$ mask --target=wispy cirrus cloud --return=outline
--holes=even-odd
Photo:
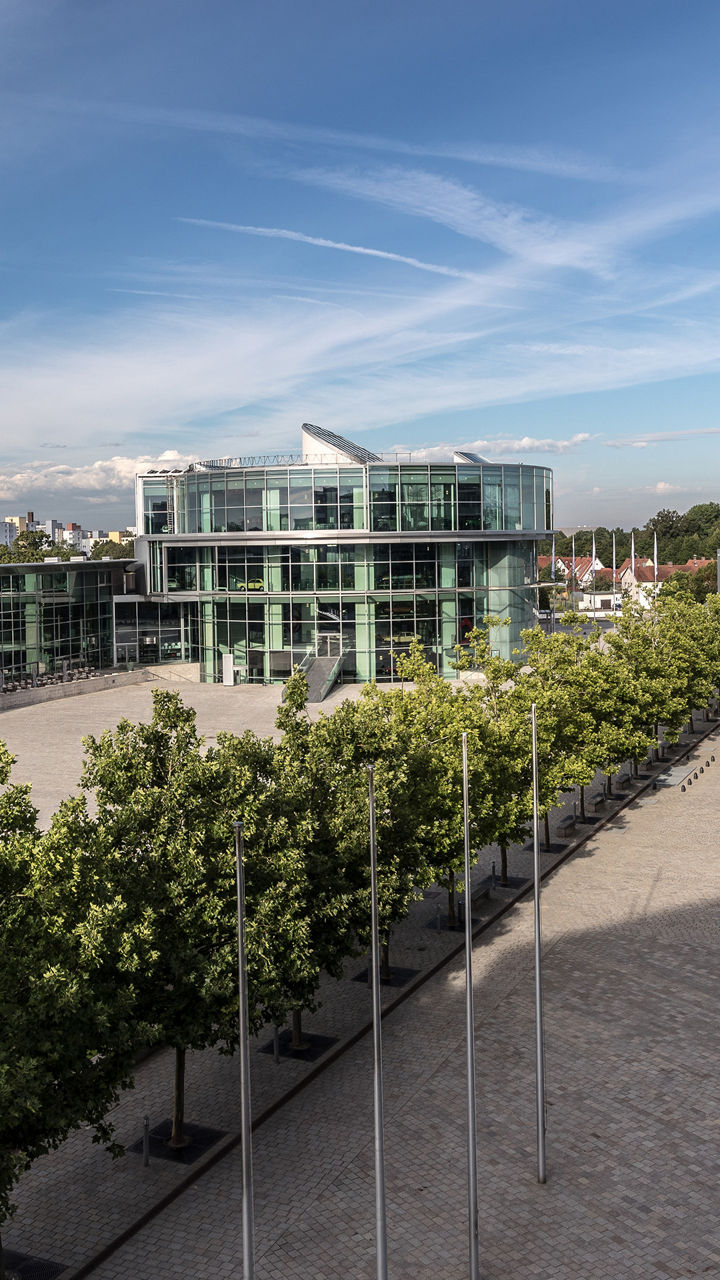
[[[558,221],[511,203],[500,202],[467,185],[426,170],[387,167],[375,170],[314,168],[297,170],[292,174],[298,181],[383,205],[398,211],[435,222],[465,237],[483,242],[509,255],[542,265],[598,266],[597,257],[591,244],[582,242],[575,228],[569,228]]]
[[[165,107],[116,101],[82,100],[38,94],[5,93],[1,96],[8,107],[44,112],[53,117],[72,116],[90,121],[109,120],[138,129],[154,128],[308,146],[314,149],[323,147],[335,150],[388,153],[402,156],[456,161],[482,167],[506,169],[566,179],[604,183],[631,180],[631,175],[602,159],[583,155],[558,146],[523,146],[476,142],[428,144],[350,130],[341,130],[244,114],[180,107]]]
[[[604,442],[606,447],[616,449],[623,449],[627,448],[640,449],[653,448],[666,443],[671,443],[695,437],[703,437],[720,435],[720,427],[709,427],[705,428],[698,428],[678,429],[673,431],[651,432],[631,436],[615,438]]]
[[[451,267],[420,260],[416,258],[374,248],[345,243],[286,229],[237,224],[193,217],[179,217],[175,220],[186,224],[260,237],[282,239],[318,247],[326,248],[403,264],[423,271],[458,279],[477,280],[481,278],[478,274]]]

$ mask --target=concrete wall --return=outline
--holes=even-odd
[[[0,693],[0,712],[8,710],[101,691],[128,685],[135,685],[155,679],[154,673],[145,667],[129,672],[120,672],[101,675],[84,680],[74,680],[64,684],[50,685],[42,688],[28,689],[4,694]]]

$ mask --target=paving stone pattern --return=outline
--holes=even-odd
[[[478,939],[474,951],[478,1101],[481,1272],[487,1280],[655,1280],[720,1275],[720,1233],[717,1222],[720,1107],[717,1086],[720,1039],[716,977],[720,958],[720,836],[720,762],[683,793],[673,785],[634,803],[549,878],[543,893],[549,1181],[539,1187],[535,1175],[532,904],[524,901]],[[371,1047],[367,1036],[255,1132],[257,1279],[361,1280],[375,1276]],[[464,1056],[464,970],[461,956],[414,994],[384,1024],[387,1183],[390,1275],[398,1280],[459,1280],[467,1276]],[[111,1164],[82,1133],[36,1164],[19,1189],[19,1215],[6,1234],[8,1247],[76,1263],[180,1177],[177,1167],[158,1160],[145,1170],[135,1156]],[[99,1280],[241,1275],[241,1163],[236,1149],[93,1272]],[[237,1063],[212,1053],[190,1056],[187,1119],[237,1132]],[[116,1114],[121,1138],[137,1137],[145,1110],[156,1124],[167,1112],[172,1072],[168,1054],[142,1064],[135,1093],[124,1097]],[[350,980],[334,985],[311,1028],[346,1035],[370,1005],[362,986]],[[395,949],[397,964],[425,962],[456,937],[425,927],[435,899],[425,899]],[[306,1064],[252,1055],[255,1109],[308,1070]],[[510,869],[528,868],[528,854],[514,849]],[[720,734],[696,758],[702,759],[720,743]],[[485,851],[477,874],[485,874],[491,851]]]

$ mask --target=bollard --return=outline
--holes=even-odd
[[[686,788],[685,784],[682,784],[681,786],[681,790],[682,792],[686,792]]]
[[[697,780],[698,778],[698,774],[696,770],[693,775],[694,779]]]
[[[143,1164],[146,1168],[149,1166],[150,1158],[149,1116],[145,1115],[143,1122]]]
[[[279,1065],[280,1061],[280,1048],[279,1027],[275,1024],[273,1032],[273,1046],[274,1060],[276,1065]]]
[[[706,760],[705,765],[706,769],[710,767],[710,761],[708,760]]]
[[[704,769],[703,766],[700,766],[699,772],[702,773],[704,773]]]

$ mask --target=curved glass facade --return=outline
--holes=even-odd
[[[361,467],[300,466],[226,469],[218,474],[199,472],[142,478],[143,510],[138,525],[145,534],[184,533],[326,532],[336,530],[360,530],[379,533],[490,530],[548,530],[552,524],[552,473],[548,469],[523,465],[369,465]]]
[[[197,606],[197,657],[205,681],[227,680],[261,682],[284,680],[303,659],[343,655],[341,680],[393,680],[394,658],[416,635],[443,676],[454,675],[455,647],[490,614],[508,621],[491,636],[498,651],[509,656],[519,642],[521,628],[533,624],[536,592],[535,541],[552,528],[552,472],[523,464],[466,463],[389,465],[379,460],[356,465],[217,466],[139,478],[138,523],[144,532],[135,549],[145,561],[151,600]]]

